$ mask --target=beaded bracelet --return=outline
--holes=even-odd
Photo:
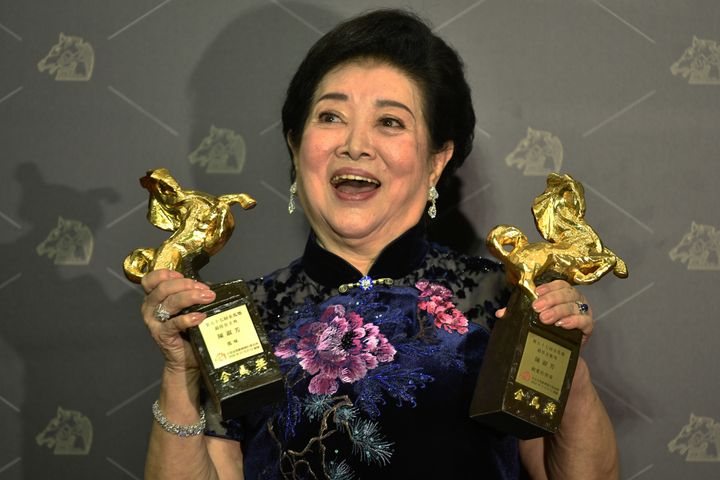
[[[181,437],[196,436],[203,433],[206,425],[206,420],[205,411],[200,407],[200,419],[196,424],[184,426],[172,423],[166,418],[160,409],[159,400],[156,400],[152,406],[152,410],[154,418],[163,429],[168,432]]]

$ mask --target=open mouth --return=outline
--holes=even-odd
[[[356,175],[337,175],[331,178],[331,182],[332,186],[341,192],[351,194],[357,194],[369,192],[379,188],[381,184],[378,180],[372,178]]]

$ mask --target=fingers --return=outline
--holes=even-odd
[[[206,313],[195,312],[174,316],[165,322],[161,322],[154,320],[148,325],[152,334],[160,339],[166,341],[177,336],[178,333],[191,327],[199,325],[206,317]]]
[[[552,324],[567,329],[579,329],[583,332],[585,340],[592,332],[593,328],[592,309],[588,306],[585,297],[576,289],[566,282],[561,280],[558,280],[538,286],[536,290],[539,298],[533,302],[533,308],[538,312],[540,321],[545,324]]]
[[[161,283],[147,295],[145,303],[146,307],[154,310],[158,304],[162,303],[163,307],[172,315],[176,314],[187,307],[198,304],[206,304],[215,299],[215,293],[206,285],[191,279],[181,278],[179,279],[171,279]]]
[[[496,318],[501,318],[505,315],[506,309],[506,307],[496,310],[495,314]]]
[[[141,284],[146,294],[150,293],[153,290],[162,282],[171,279],[183,278],[182,274],[176,271],[167,269],[158,269],[160,270],[155,270],[148,273],[142,277]]]
[[[141,309],[146,324],[154,331],[157,327],[154,323],[165,324],[168,329],[174,326],[173,330],[181,330],[200,322],[205,315],[196,313],[175,317],[180,311],[193,305],[211,303],[215,298],[215,294],[207,285],[192,279],[185,278],[177,272],[169,270],[159,270],[146,275],[143,279],[143,287],[149,290]],[[159,304],[171,317],[168,321],[164,321],[156,312]]]

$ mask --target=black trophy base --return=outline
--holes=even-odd
[[[495,323],[484,357],[470,409],[470,417],[501,432],[510,434],[521,439],[530,439],[556,433],[562,417],[578,359],[582,335],[581,330],[567,330],[540,322],[537,313],[531,308],[532,298],[520,288],[516,288],[510,299],[505,316]]]
[[[246,284],[241,280],[210,285],[217,297],[211,304],[194,306],[187,310],[206,313],[207,317],[200,326],[188,329],[187,333],[199,364],[208,394],[224,420],[235,418],[281,400],[284,395],[284,380],[272,348]]]

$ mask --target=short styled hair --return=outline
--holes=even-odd
[[[455,50],[433,33],[426,23],[413,14],[402,10],[390,9],[380,9],[364,14],[341,23],[318,40],[311,48],[297,70],[288,88],[282,111],[283,134],[295,147],[299,146],[316,89],[327,73],[342,64],[364,59],[385,62],[401,70],[417,83],[422,94],[424,115],[429,132],[431,149],[436,152],[441,150],[447,141],[454,142],[454,151],[442,177],[449,177],[464,161],[471,151],[474,134],[475,118],[469,86],[465,78],[463,64]],[[291,178],[295,178],[294,164],[291,168]]]

